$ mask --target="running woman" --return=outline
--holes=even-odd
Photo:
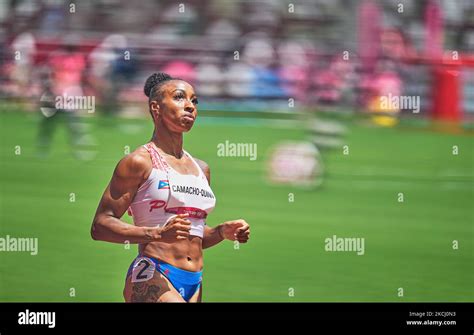
[[[206,218],[215,206],[216,201],[215,196],[210,187],[210,170],[206,163],[193,157],[183,149],[183,133],[190,131],[197,116],[197,98],[193,88],[189,83],[172,77],[164,73],[155,73],[148,78],[145,84],[144,91],[149,100],[149,108],[154,124],[154,131],[151,141],[123,158],[117,165],[110,182],[101,199],[91,227],[91,235],[93,239],[116,243],[137,243],[139,248],[139,253],[130,266],[125,280],[124,297],[126,302],[200,302],[202,294],[203,249],[212,247],[225,239],[245,243],[249,240],[250,228],[246,221],[242,219],[227,221],[212,228],[206,225]],[[127,210],[132,214],[134,225],[127,224],[120,219]]]

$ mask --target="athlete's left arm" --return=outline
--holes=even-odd
[[[215,227],[210,227],[205,224],[202,245],[203,249],[211,247],[217,244],[226,239],[233,241],[237,240],[240,243],[246,243],[250,236],[250,228],[247,222],[242,219],[237,220],[227,221]],[[210,169],[207,163],[201,160],[194,158],[203,171],[210,185]]]

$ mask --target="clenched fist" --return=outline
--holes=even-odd
[[[242,219],[238,219],[240,220],[235,220],[227,221],[223,223],[219,226],[219,230],[222,237],[225,239],[233,241],[237,241],[240,243],[245,243],[248,241],[250,234],[250,227],[248,223]]]
[[[187,214],[179,214],[169,220],[169,221],[160,231],[161,238],[160,241],[167,243],[172,243],[178,240],[184,240],[188,238],[190,234],[191,224],[191,220],[185,219],[190,215],[186,213]]]

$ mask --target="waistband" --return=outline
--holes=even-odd
[[[172,277],[178,280],[184,284],[192,285],[198,283],[202,280],[202,275],[203,271],[194,272],[178,268],[174,266],[159,259],[148,256],[140,255],[137,257],[146,257],[152,260],[155,264],[158,271],[164,275],[168,277]]]

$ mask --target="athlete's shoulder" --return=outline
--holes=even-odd
[[[132,177],[133,176],[143,176],[151,169],[152,165],[149,154],[147,150],[141,146],[132,152],[128,154],[121,159],[117,165],[116,171],[119,175]]]

